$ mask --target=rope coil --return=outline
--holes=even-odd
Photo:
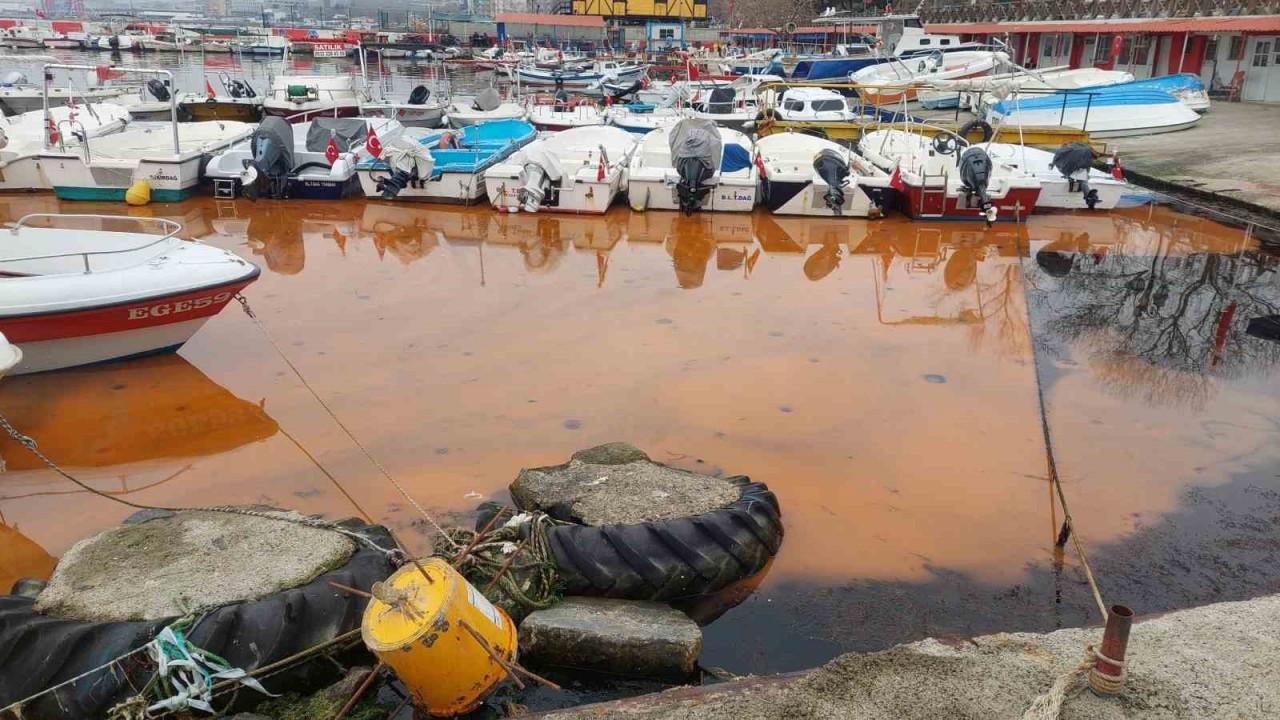
[[[560,523],[544,513],[530,513],[517,516],[487,533],[461,528],[447,530],[445,536],[437,539],[434,550],[436,554],[453,564],[464,577],[512,615],[519,618],[535,610],[548,608],[561,597],[559,573],[548,535],[550,529]]]

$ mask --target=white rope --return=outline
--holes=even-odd
[[[1075,687],[1077,680],[1089,673],[1089,684],[1099,691],[1108,694],[1116,694],[1121,690],[1126,676],[1125,663],[1107,657],[1091,645],[1086,648],[1085,655],[1081,662],[1055,680],[1048,691],[1034,699],[1020,720],[1058,720],[1061,708],[1067,697],[1079,689]],[[1099,659],[1119,669],[1119,676],[1113,676],[1090,670]]]

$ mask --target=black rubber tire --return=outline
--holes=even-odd
[[[968,138],[970,133],[975,129],[982,129],[982,139],[978,142],[989,142],[993,136],[993,129],[991,125],[985,121],[976,119],[968,122],[961,126],[957,132],[958,136],[971,144],[973,144]]]
[[[784,533],[777,499],[764,483],[753,483],[745,475],[727,478],[740,486],[740,498],[730,506],[695,516],[635,524],[610,525],[597,527],[576,524],[558,526],[549,531],[549,539],[567,595],[587,595],[640,600],[671,600],[713,593],[764,569],[780,548]]]
[[[367,599],[332,587],[330,581],[365,589],[389,576],[393,569],[384,554],[361,545],[344,566],[322,575],[306,585],[269,595],[256,601],[227,605],[212,612],[188,634],[193,644],[223,657],[233,666],[252,671],[360,627]],[[173,619],[132,622],[87,622],[54,618],[33,611],[33,598],[0,595],[0,708],[95,668],[148,642]],[[111,707],[131,695],[130,679],[141,688],[151,672],[135,663],[124,666],[125,673],[98,672],[32,702],[21,709],[24,720],[104,718]],[[339,678],[336,666],[322,657],[262,680],[271,692],[315,690]],[[395,547],[385,528],[348,520],[344,525],[367,536],[382,547]],[[241,699],[262,700],[256,692],[241,689]]]

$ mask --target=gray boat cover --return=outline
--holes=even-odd
[[[475,98],[473,103],[474,109],[486,112],[497,109],[502,103],[501,96],[495,89],[489,88],[479,93]]]
[[[288,175],[294,167],[294,144],[293,127],[283,118],[276,116],[266,116],[254,131],[250,141],[251,145],[250,150],[259,171],[270,175],[279,174]]]
[[[332,136],[340,152],[349,152],[354,148],[358,149],[365,144],[367,137],[367,127],[365,119],[355,118],[321,118],[312,121],[307,133],[306,148],[308,152],[324,152],[327,148],[329,140]]]
[[[720,133],[714,122],[709,120],[688,118],[680,121],[672,128],[669,138],[669,145],[672,168],[679,168],[681,160],[685,158],[698,158],[708,169],[708,177],[718,169],[722,151],[722,142]]]

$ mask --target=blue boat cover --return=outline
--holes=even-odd
[[[723,149],[721,167],[721,172],[734,172],[748,168],[751,164],[751,156],[749,150],[735,143],[726,143]]]
[[[1108,91],[1080,90],[1032,98],[1023,97],[1007,99],[995,104],[992,109],[997,114],[1006,115],[1019,110],[1037,110],[1071,108],[1104,107],[1131,105],[1155,105],[1176,103],[1181,102],[1166,91],[1147,89],[1127,89],[1120,91],[1114,91],[1107,88],[1099,88]]]

